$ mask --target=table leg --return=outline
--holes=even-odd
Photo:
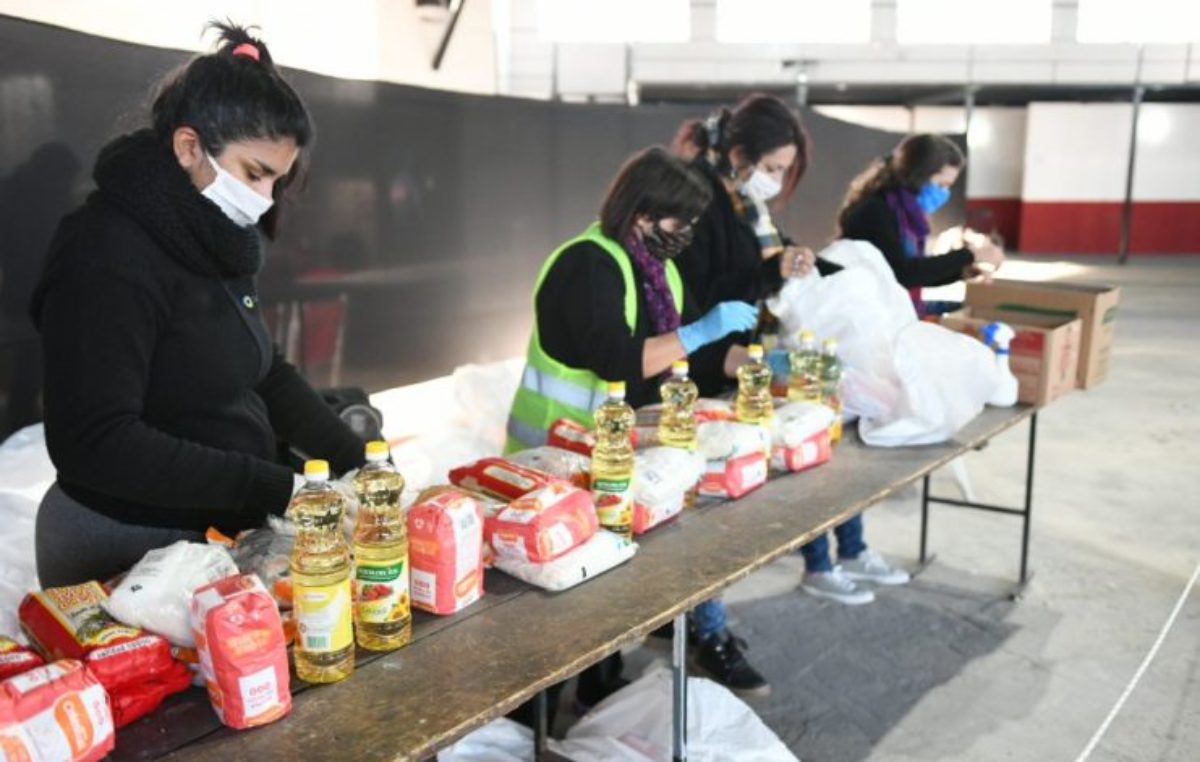
[[[1018,586],[1011,597],[1019,598],[1032,575],[1028,572],[1028,561],[1031,530],[1033,499],[1033,489],[1036,445],[1037,423],[1037,412],[1030,417],[1023,519],[1023,527],[1019,579]]]
[[[927,564],[927,539],[930,498],[930,475],[926,474],[923,478],[922,485],[921,512],[919,563],[923,566]]]
[[[535,728],[534,759],[541,762],[547,758],[547,747],[548,729],[547,725],[548,703],[547,691],[543,690],[535,696]]]
[[[687,627],[686,614],[680,614],[674,621],[672,666],[673,676],[673,762],[684,762],[687,758],[687,676],[686,672],[687,644]]]

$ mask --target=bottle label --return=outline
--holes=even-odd
[[[592,485],[593,496],[599,524],[605,527],[627,527],[632,524],[633,514],[633,504],[630,486],[630,480],[594,479]]]
[[[312,653],[335,652],[350,646],[353,642],[351,587],[349,577],[339,583],[326,586],[305,586],[293,581],[294,593],[293,597],[297,623],[298,645],[301,650]]]
[[[386,624],[407,619],[410,614],[409,577],[405,561],[399,560],[392,564],[362,561],[356,565],[357,593],[357,621],[369,624]]]

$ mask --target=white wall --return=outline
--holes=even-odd
[[[1132,107],[1127,104],[1089,104],[1031,103],[1028,110],[1027,143],[1024,165],[1023,199],[1027,201],[1120,201],[1124,196],[1127,155],[1131,127]]]
[[[1138,142],[1133,191],[1134,199],[1142,201],[1200,201],[1200,104],[1144,104],[1140,111],[1138,129]]]
[[[201,30],[209,19],[229,17],[239,23],[258,25],[276,61],[283,65],[337,77],[387,81],[443,89],[488,93],[496,92],[496,47],[492,21],[492,0],[467,1],[440,70],[434,71],[431,65],[442,22],[425,22],[417,14],[414,2],[398,0],[342,0],[336,4],[320,0],[189,0],[175,3],[162,0],[0,0],[0,13],[144,45],[193,51],[208,51],[211,38],[201,38]]]
[[[1026,112],[1025,108],[979,107],[973,111],[970,135],[970,166],[967,177],[967,193],[969,198],[1016,198],[1021,195],[1026,135]],[[826,116],[894,132],[899,135],[914,132],[962,132],[965,127],[965,111],[962,107],[940,106],[919,107],[912,109],[888,106],[819,106],[816,111]]]
[[[872,0],[872,40],[865,44],[718,44],[715,34],[715,0],[691,0],[692,40],[675,44],[632,44],[630,70],[637,81],[654,84],[793,85],[796,73],[781,66],[783,59],[805,60],[810,84],[896,83],[934,84],[973,82],[979,84],[1124,84],[1134,81],[1138,48],[1119,44],[1079,44],[1075,39],[1078,0],[1054,0],[1051,42],[1038,45],[900,45],[896,42],[896,0]],[[512,73],[500,84],[501,91],[533,97],[549,97],[554,91],[554,46],[538,39],[536,0],[494,0],[511,5],[509,40]],[[1200,45],[1156,44],[1146,46],[1142,77],[1145,82],[1171,84],[1200,83]],[[559,67],[558,93],[609,97],[623,94],[625,83],[614,78],[595,82],[590,69]],[[613,71],[624,71],[623,46],[609,46],[611,51],[593,60]],[[572,44],[558,45],[560,63],[575,55]],[[603,13],[604,0],[596,0],[597,13]]]

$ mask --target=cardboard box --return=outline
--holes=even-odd
[[[1082,337],[1078,374],[1079,388],[1087,389],[1095,386],[1106,378],[1109,370],[1120,291],[1117,287],[1099,284],[1044,283],[998,280],[990,284],[968,284],[965,305],[974,308],[1000,309],[1010,312],[1068,319],[1078,317],[1082,323]]]
[[[971,307],[942,317],[942,326],[979,338],[982,326],[994,321],[1003,321],[1011,326],[1017,334],[1010,346],[1010,366],[1019,383],[1019,402],[1044,406],[1077,387],[1077,382],[1082,332],[1082,321],[1077,319]]]

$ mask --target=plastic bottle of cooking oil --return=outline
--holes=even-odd
[[[610,382],[608,386],[608,399],[595,411],[596,443],[593,450],[591,469],[592,488],[599,524],[610,531],[627,538],[632,537],[633,507],[631,486],[634,470],[634,458],[631,435],[636,420],[634,411],[625,401],[625,382]]]
[[[835,414],[835,421],[830,430],[832,444],[836,444],[841,440],[843,423],[843,407],[840,386],[844,370],[837,352],[838,345],[836,339],[828,338],[822,343],[822,353],[820,358],[819,371],[821,390],[821,402],[832,409]]]
[[[382,651],[393,650],[408,644],[411,634],[407,530],[400,503],[405,480],[388,461],[389,449],[384,441],[372,441],[366,445],[366,463],[354,478],[354,488],[359,504],[353,538],[356,582],[355,632],[358,645],[369,650]]]
[[[814,335],[811,331],[803,330],[798,334],[798,347],[789,354],[790,365],[789,390],[788,397],[790,401],[820,402],[821,397],[820,372],[820,363],[821,355]]]
[[[699,394],[697,385],[688,377],[689,365],[685,359],[673,362],[671,377],[660,385],[660,391],[663,407],[659,425],[659,442],[664,446],[695,450],[697,446],[697,424],[694,412],[694,406]]]
[[[348,677],[354,670],[354,644],[352,622],[351,571],[350,552],[342,527],[345,506],[343,497],[329,484],[329,464],[322,460],[310,460],[305,465],[305,484],[292,500],[287,513],[298,529],[290,561],[290,571],[297,628],[295,658],[297,675],[304,681],[319,683],[334,682]]]
[[[764,362],[762,345],[752,344],[748,347],[749,361],[739,367],[737,371],[738,383],[738,390],[735,400],[735,413],[738,421],[754,424],[766,424],[773,415],[773,402],[770,394],[771,370]]]

